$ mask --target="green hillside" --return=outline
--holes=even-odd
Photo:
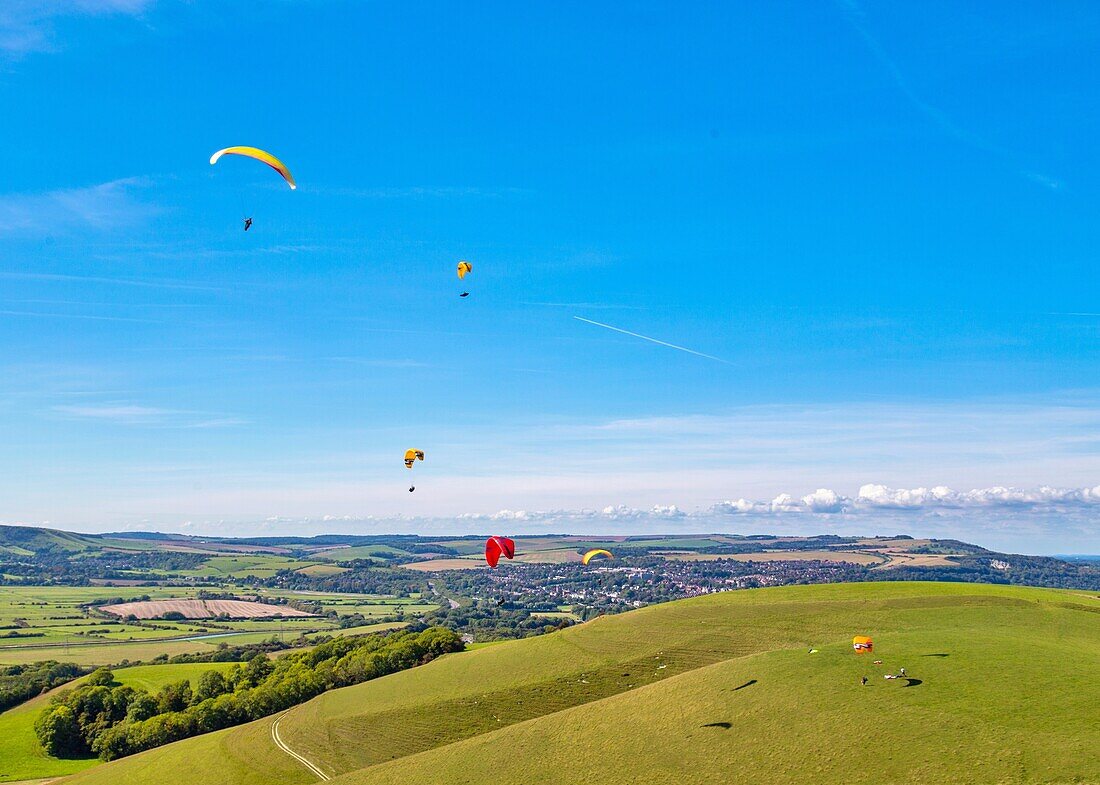
[[[99,538],[91,535],[84,535],[56,530],[21,526],[6,526],[0,526],[0,550],[17,555],[29,555],[45,551],[54,551],[79,552],[103,547]]]
[[[0,782],[38,778],[63,776],[99,764],[98,759],[58,759],[46,755],[37,741],[33,726],[37,714],[47,705],[50,695],[79,686],[85,680],[81,678],[57,688],[47,695],[42,695],[0,714]],[[142,666],[114,670],[115,679],[120,683],[154,692],[170,682],[185,679],[195,680],[206,670],[228,670],[233,663],[198,663]]]
[[[1094,720],[1100,700],[1100,598],[1084,593],[960,584],[886,583],[789,587],[708,595],[605,618],[549,635],[448,656],[429,665],[321,696],[285,714],[277,728],[283,743],[343,783],[464,782],[525,783],[729,782],[747,778],[779,783],[912,783],[962,781],[974,783],[1100,782],[1100,730]],[[72,783],[309,783],[318,778],[275,745],[271,718],[90,769],[71,778]],[[873,658],[853,654],[849,640],[855,632],[871,634],[877,643]],[[881,678],[904,666],[914,682]]]

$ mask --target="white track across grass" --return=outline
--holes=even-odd
[[[315,764],[289,747],[281,738],[279,734],[279,723],[285,716],[289,710],[288,710],[276,716],[271,726],[271,737],[275,744],[283,751],[300,762],[314,774],[324,781],[332,779]]]

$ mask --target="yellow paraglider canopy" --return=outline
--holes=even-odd
[[[472,271],[472,264],[467,261],[460,261],[457,266],[457,274],[460,279],[464,279],[465,276]]]
[[[404,461],[406,468],[412,469],[415,461],[417,460],[424,461],[424,452],[420,450],[408,449],[405,454]]]
[[[602,556],[613,560],[613,555],[610,551],[603,549],[593,549],[584,554],[582,558],[582,564],[586,565],[593,559]]]
[[[292,190],[296,190],[296,184],[288,168],[279,159],[267,152],[254,147],[242,146],[233,146],[218,151],[211,156],[209,164],[213,165],[224,155],[240,155],[258,160],[268,165],[280,174]]]

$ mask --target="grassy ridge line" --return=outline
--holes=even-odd
[[[1064,602],[1100,607],[1095,598],[1063,592],[983,585],[890,583],[787,587],[711,595],[604,618],[554,635],[500,644],[463,655],[449,655],[426,666],[321,696],[291,711],[279,730],[290,746],[330,772],[375,771],[368,767],[435,749],[458,749],[469,739],[557,711],[605,698],[711,664],[755,653],[786,649],[804,655],[806,645],[834,641],[846,664],[859,661],[848,650],[853,629],[888,638],[918,630],[933,637],[984,626],[995,630],[1037,626],[1043,621],[1095,616],[1055,607]],[[154,750],[77,776],[74,783],[201,782],[205,784],[301,782],[301,767],[286,778],[266,768],[272,756],[279,754],[270,739],[268,720]],[[175,767],[188,758],[192,763],[186,778]],[[857,683],[854,671],[844,683]]]
[[[901,631],[938,606],[957,616],[970,604],[993,603],[1002,607],[1007,618],[1022,601],[1013,596],[956,594],[952,597],[911,597],[904,591],[892,601],[870,599],[867,590],[847,589],[850,601],[820,601],[817,592],[802,588],[807,602],[784,602],[785,592],[759,594],[776,600],[762,604],[731,601],[731,595],[716,595],[654,607],[617,617],[610,617],[551,636],[481,651],[452,663],[445,674],[428,670],[360,693],[337,692],[303,707],[283,733],[292,745],[343,773],[453,742],[612,695],[720,661],[775,648],[798,647],[824,640],[849,640],[853,629],[869,628],[887,633]]]
[[[1095,630],[1085,618],[1038,620],[1045,612],[1028,609],[1026,622],[1011,631],[1014,647],[998,629],[915,632],[891,637],[892,648],[905,659],[884,655],[895,669],[903,661],[923,682],[912,688],[881,679],[881,672],[860,663],[842,643],[811,656],[802,651],[776,651],[723,662],[643,688],[339,777],[341,785],[393,785],[412,782],[454,783],[491,782],[497,785],[529,784],[533,765],[538,765],[538,782],[546,785],[648,783],[716,785],[749,780],[773,783],[962,783],[987,784],[1100,782],[1100,732],[1094,720],[1099,690],[1092,675],[1100,666]],[[873,671],[870,685],[860,688],[857,677],[865,670]],[[1046,662],[1074,662],[1073,668],[1049,668]],[[1093,646],[1084,659],[1079,655],[1086,644]],[[1051,638],[1054,630],[1066,633],[1061,640]],[[949,652],[946,658],[919,655]]]

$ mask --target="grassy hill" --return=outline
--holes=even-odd
[[[1100,697],[1100,598],[1085,593],[960,584],[886,583],[789,587],[709,595],[600,619],[556,634],[482,648],[361,685],[328,693],[290,711],[278,722],[281,741],[342,783],[462,782],[527,783],[729,782],[745,778],[774,783],[914,783],[956,781],[975,783],[1100,782],[1100,730],[1094,720]],[[70,779],[73,784],[116,783],[308,783],[318,779],[273,743],[271,718],[86,770]],[[849,640],[857,631],[875,636],[875,657],[857,657]],[[904,666],[914,682],[881,678]]]
[[[36,716],[47,704],[52,693],[75,688],[84,682],[83,678],[57,688],[49,694],[40,696],[0,714],[0,782],[34,778],[57,777],[99,765],[98,759],[60,759],[47,756],[38,743],[33,727]],[[115,679],[120,683],[155,692],[169,682],[188,679],[195,683],[203,671],[210,670],[227,671],[233,663],[200,663],[196,664],[171,664],[134,667],[114,670]]]
[[[13,554],[25,556],[44,551],[80,552],[103,547],[98,537],[42,528],[0,525],[0,551],[5,551]]]

